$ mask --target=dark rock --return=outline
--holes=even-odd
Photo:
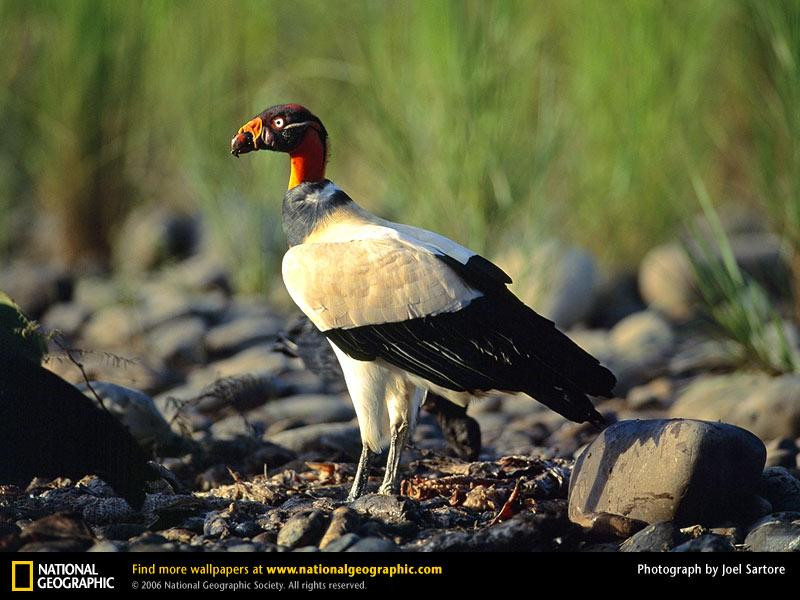
[[[610,542],[603,542],[601,543],[588,543],[581,545],[578,551],[581,552],[619,552],[619,544]]]
[[[520,513],[505,522],[472,532],[462,531],[448,531],[435,533],[423,541],[411,544],[403,549],[431,552],[513,552],[552,551],[554,546],[551,540],[553,536],[563,532],[565,523],[545,515],[536,515],[528,513]]]
[[[759,487],[759,495],[767,500],[771,504],[773,511],[800,511],[800,480],[796,479],[785,467],[769,467],[763,473],[761,483]]]
[[[574,522],[588,527],[587,516],[600,512],[617,514],[651,523],[673,521],[678,525],[704,524],[713,525],[740,515],[742,503],[751,499],[757,489],[766,454],[763,443],[747,431],[727,424],[687,420],[621,421],[604,430],[578,458],[570,481],[569,498],[569,517]]]
[[[354,544],[349,546],[345,551],[348,552],[397,552],[401,550],[393,541],[378,537],[366,537],[359,540]]]
[[[354,511],[388,524],[397,525],[403,525],[420,520],[419,506],[417,502],[403,496],[375,494],[365,494],[351,503],[351,507]]]
[[[41,542],[34,542],[28,543],[20,547],[18,551],[23,553],[34,552],[82,552],[87,550],[93,545],[91,540],[79,539],[60,539]]]
[[[14,552],[21,544],[20,535],[21,531],[19,526],[14,523],[8,522],[0,522],[0,552]]]
[[[706,533],[696,538],[683,543],[672,549],[673,552],[732,552],[736,549],[728,537],[712,533]]]
[[[93,541],[93,535],[79,514],[62,512],[49,515],[30,523],[22,530],[21,538],[24,543],[69,539],[87,541],[89,546]]]
[[[744,542],[749,549],[754,552],[800,552],[800,512],[786,512],[784,513],[776,513],[763,518],[751,528]]]
[[[277,541],[279,545],[286,546],[290,548],[297,548],[302,546],[315,545],[319,542],[323,535],[328,522],[328,517],[320,511],[313,511],[305,513],[299,513],[290,518],[283,526],[278,534]]]
[[[244,538],[251,538],[258,534],[262,531],[261,527],[254,521],[246,521],[236,525],[233,530],[235,534]]]
[[[143,534],[146,530],[146,526],[141,524],[131,523],[114,523],[96,528],[98,537],[110,540],[126,540]]]
[[[622,552],[667,552],[682,542],[685,538],[675,524],[671,522],[659,522],[651,525],[640,531],[625,541],[618,549]]]

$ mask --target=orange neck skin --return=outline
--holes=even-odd
[[[289,190],[303,182],[323,181],[325,177],[325,148],[317,130],[312,126],[307,129],[302,141],[290,154],[291,173],[288,186]]]

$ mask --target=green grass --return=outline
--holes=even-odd
[[[702,302],[701,306],[707,318],[722,338],[733,342],[738,351],[736,356],[741,362],[775,374],[800,371],[800,354],[792,342],[781,317],[763,288],[739,267],[728,236],[712,203],[705,186],[696,176],[693,181],[696,194],[702,209],[708,234],[703,234],[695,226],[691,241],[686,247]]]
[[[722,201],[772,202],[773,214],[794,210],[800,232],[798,149],[797,4],[754,0],[682,2],[624,0],[379,2],[375,0],[326,2],[200,1],[0,0],[0,34],[5,42],[0,71],[0,251],[14,231],[4,220],[12,209],[37,209],[55,217],[64,259],[107,255],[121,219],[135,202],[169,202],[199,208],[209,226],[213,245],[234,269],[243,290],[273,289],[284,244],[278,218],[288,168],[285,157],[257,154],[233,160],[226,147],[240,124],[270,104],[292,100],[307,104],[323,119],[332,136],[331,176],[363,205],[385,216],[438,230],[492,256],[510,247],[526,249],[552,236],[585,246],[610,266],[631,267],[652,245],[669,238],[694,200],[688,163],[708,182],[711,196]],[[756,101],[763,89],[770,89],[770,103]]]

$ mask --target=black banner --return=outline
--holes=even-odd
[[[637,584],[740,585],[748,580],[757,583],[800,583],[800,558],[795,554],[666,554],[582,553],[578,554],[474,553],[465,554],[251,553],[244,554],[194,553],[175,554],[120,553],[5,554],[0,569],[0,591],[56,592],[188,592],[313,593],[363,593],[416,591],[452,593],[496,592],[508,586],[560,585],[613,579],[616,586],[625,581]]]

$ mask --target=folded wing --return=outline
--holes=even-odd
[[[610,396],[616,382],[613,375],[548,321],[518,300],[507,288],[510,278],[492,263],[443,238],[453,249],[431,236],[419,236],[412,227],[399,230],[389,229],[384,236],[374,230],[364,239],[298,245],[289,250],[283,264],[284,281],[293,299],[324,334],[349,356],[359,360],[383,360],[449,390],[473,392],[496,390],[525,392],[571,420],[603,422],[586,395]]]

